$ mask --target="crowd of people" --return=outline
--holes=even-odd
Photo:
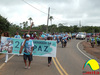
[[[34,32],[35,33],[29,33],[31,34],[24,33],[22,36],[20,35],[19,34],[17,31],[14,37],[15,38],[22,39],[20,38],[24,39],[25,39],[25,40],[22,45],[20,50],[19,53],[23,53],[22,52],[24,46],[25,48],[23,56],[25,64],[25,68],[29,68],[30,68],[30,66],[32,59],[32,54],[34,46],[34,42],[33,44],[32,40],[54,40],[58,43],[57,44],[61,42],[61,44],[63,39],[66,44],[68,43],[66,42],[72,39],[72,37],[71,33],[51,33],[53,34],[49,33],[46,33],[42,32],[38,33]],[[52,57],[48,57],[48,66],[50,66],[51,65]],[[9,37],[10,37],[9,33],[7,32],[4,33],[0,36]],[[100,36],[96,37],[97,44],[99,44],[100,46]],[[26,61],[28,57],[29,63],[28,67],[27,66],[27,65]],[[91,41],[95,41],[95,38],[93,37],[90,38]],[[28,43],[30,44],[27,44]]]
[[[90,43],[93,43],[94,41],[94,45],[96,43],[99,47],[100,43],[100,33],[98,36],[94,36],[92,33],[90,36],[87,36],[87,42],[90,41]]]
[[[21,39],[21,38],[26,40],[23,42],[19,52],[19,54],[21,54],[24,47],[24,52],[23,57],[25,65],[25,68],[30,68],[30,66],[32,59],[32,54],[34,46],[34,42],[33,44],[32,40],[53,40],[57,41],[57,45],[60,41],[61,43],[62,38],[65,42],[66,44],[68,39],[69,41],[71,38],[71,34],[68,35],[67,33],[52,33],[54,34],[46,33],[42,32],[38,34],[36,32],[28,34],[26,33],[25,32],[22,36],[20,35],[19,34],[17,31],[14,37],[14,38]],[[48,57],[48,66],[50,66],[51,65],[52,57]],[[5,37],[10,37],[8,32],[6,32],[1,35]],[[27,67],[27,61],[26,63],[27,60],[28,58],[29,63]]]
[[[30,66],[32,59],[32,54],[34,46],[34,42],[33,44],[32,40],[54,40],[58,43],[57,44],[61,42],[61,44],[63,39],[66,44],[67,42],[68,41],[72,39],[72,37],[71,33],[51,33],[53,34],[49,33],[46,33],[42,32],[38,34],[36,32],[28,34],[26,33],[25,32],[22,36],[20,35],[19,34],[17,31],[14,37],[14,38],[21,39],[21,38],[26,40],[23,42],[19,52],[19,54],[21,54],[24,47],[24,52],[23,57],[25,65],[25,68],[30,68]],[[50,66],[51,65],[52,57],[48,57],[48,66]],[[7,32],[4,33],[0,36],[9,37],[10,37],[9,33]],[[100,36],[96,38],[97,42],[97,44],[100,44]],[[93,40],[94,42],[94,37],[89,38],[91,39],[91,42]],[[27,65],[27,58],[29,62],[28,67]]]
[[[19,52],[21,55],[23,48],[25,46],[24,55],[23,55],[23,58],[24,58],[25,68],[27,68],[27,64],[26,61],[28,57],[29,65],[28,65],[28,68],[30,68],[30,65],[32,60],[32,51],[33,51],[33,47],[34,47],[34,45],[33,42],[30,39],[35,39],[35,40],[57,40],[57,43],[59,43],[61,41],[61,39],[64,39],[64,40],[67,43],[67,38],[68,36],[65,35],[65,34],[58,34],[58,33],[57,34],[54,34],[54,33],[52,35],[51,34],[46,34],[46,33],[40,33],[39,36],[36,35],[36,32],[32,34],[25,34],[22,36],[23,39],[27,39],[23,42],[22,46],[21,45],[20,52]],[[51,65],[52,57],[48,57],[48,66],[50,66]],[[16,33],[15,38],[21,38],[21,36],[18,34],[18,32]],[[71,37],[68,38],[71,39]],[[28,43],[28,45],[27,44]],[[30,44],[30,45],[29,44]],[[29,45],[29,46],[28,46]]]
[[[62,38],[65,42],[66,44],[67,42],[67,41],[72,39],[71,33],[55,33],[49,34],[51,33],[46,33],[42,32],[38,34],[35,32],[33,33],[28,34],[30,35],[30,39],[35,40],[47,40],[48,37],[51,37],[53,39],[51,40],[56,40],[57,42],[57,44],[62,41]],[[28,33],[24,33],[21,37],[17,31],[16,34],[14,37],[15,38],[20,38],[18,39],[22,38],[25,39],[27,34]]]

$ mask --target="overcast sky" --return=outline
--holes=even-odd
[[[80,20],[81,20],[81,24],[84,25],[100,26],[100,0],[23,0],[25,1],[21,0],[0,0],[0,14],[8,19],[11,23],[18,24],[22,23],[24,21],[28,21],[28,18],[31,17],[32,17],[32,18],[34,22],[35,26],[43,24],[47,24],[47,14],[45,13],[48,13],[48,7],[52,8],[50,10],[50,15],[54,17],[53,24],[65,23],[63,24],[68,25],[76,25],[76,24],[78,25]],[[36,8],[40,10],[41,11],[36,10],[35,7]],[[23,2],[26,1],[27,3]],[[29,3],[30,5],[26,4]],[[39,12],[42,11],[44,12]],[[35,8],[33,8],[34,6]],[[30,6],[31,5],[33,6]],[[49,24],[50,26],[50,23]]]

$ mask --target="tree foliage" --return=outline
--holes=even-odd
[[[10,22],[6,19],[8,18],[4,18],[4,17],[0,15],[0,32],[4,32],[9,30]]]
[[[83,26],[81,27],[77,25],[69,26],[65,26],[61,23],[57,24],[59,25],[53,24],[49,25],[48,27],[48,31],[49,33],[60,32],[58,33],[63,32],[67,32],[76,33],[82,31],[80,32],[94,33],[92,32],[98,33],[99,32],[100,34],[100,27],[98,26]],[[21,32],[21,30],[29,30],[30,26],[27,25],[29,25],[28,22],[29,21],[25,21],[21,23],[18,24],[20,25],[12,24],[14,23],[9,23],[9,21],[5,18],[0,15],[0,33],[2,31],[3,32],[8,31],[12,37],[13,36],[14,36],[16,32],[19,32],[20,36],[21,35],[25,32]],[[43,24],[41,25],[40,25],[32,27],[32,30],[39,30],[43,32],[46,32],[46,29],[47,25]],[[32,18],[27,19],[30,20],[31,23],[32,19]]]

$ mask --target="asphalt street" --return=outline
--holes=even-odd
[[[31,66],[31,68],[29,69],[24,69],[24,65],[23,58],[24,57],[16,55],[13,57],[6,63],[5,64],[0,70],[0,75],[83,75],[83,71],[92,71],[89,66],[86,66],[84,70],[82,70],[84,64],[86,64],[84,63],[90,59],[84,55],[85,54],[90,57],[97,60],[99,63],[100,61],[100,60],[91,55],[87,53],[83,50],[83,47],[80,43],[78,47],[80,48],[84,54],[82,54],[79,50],[78,51],[77,44],[81,41],[83,40],[78,40],[74,39],[70,41],[69,41],[67,45],[67,47],[63,48],[62,49],[61,44],[58,44],[57,49],[57,56],[58,57],[54,58],[53,57],[52,64],[49,68],[47,62],[47,57],[43,57],[33,56],[33,60]],[[0,66],[4,63],[4,59],[0,59]],[[100,72],[100,68],[98,71]]]

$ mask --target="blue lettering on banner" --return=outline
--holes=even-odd
[[[43,51],[48,52],[47,47],[48,49],[48,46],[44,46],[45,48],[45,50]]]
[[[19,41],[14,42],[18,44],[14,47],[16,48],[20,48],[17,46],[19,45]]]
[[[33,52],[36,48],[37,50],[37,46],[35,45],[34,45]]]
[[[42,51],[41,45],[40,47],[39,45],[38,51]]]
[[[51,41],[45,40],[47,41],[43,40],[33,40],[34,47],[33,50],[33,55],[36,56],[42,56],[49,57],[47,56],[51,57],[49,56],[53,57],[56,57],[56,49],[57,45],[56,41]],[[23,42],[24,42],[24,39],[20,39],[12,38],[12,51],[9,51],[13,54],[19,54],[19,51],[21,47]],[[6,52],[4,53],[8,52],[3,50],[1,53],[3,53]],[[24,51],[24,50],[23,48],[22,55]],[[3,38],[7,38],[9,37],[5,37]],[[3,41],[3,40],[2,39],[2,41]],[[5,40],[4,39],[4,41],[5,41]]]

